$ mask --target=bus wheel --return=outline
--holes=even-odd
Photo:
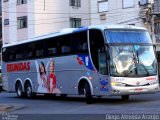
[[[129,100],[129,95],[122,95],[121,98],[122,96],[122,100]]]
[[[90,87],[88,83],[85,83],[84,88],[84,92],[86,100],[87,105],[88,104],[91,104],[93,99],[92,98]]]
[[[30,83],[26,83],[25,89],[25,93],[27,98],[33,98],[34,96],[34,94],[32,92],[32,87]]]
[[[23,93],[22,86],[20,82],[19,81],[16,85],[16,92],[18,97],[23,97]]]

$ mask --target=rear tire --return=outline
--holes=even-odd
[[[122,96],[122,100],[127,101],[129,100],[129,95],[122,95],[121,98]]]
[[[90,87],[88,83],[85,83],[84,88],[84,92],[86,100],[86,103],[89,104],[93,103],[93,99],[91,93]]]
[[[16,92],[18,97],[20,98],[24,97],[24,95],[22,85],[19,81],[16,85]]]
[[[32,93],[32,87],[30,83],[26,83],[25,89],[25,93],[26,97],[30,99],[34,97],[35,97],[36,94],[34,93]]]

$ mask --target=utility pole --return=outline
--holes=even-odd
[[[45,5],[46,1],[44,0],[44,12],[45,10]]]
[[[141,18],[144,22],[144,23],[149,31],[150,34],[152,38],[153,42],[156,42],[153,40],[155,40],[154,36],[155,38],[154,33],[154,23],[153,8],[153,3],[151,2],[147,2],[145,3],[140,4],[140,13],[139,14]]]

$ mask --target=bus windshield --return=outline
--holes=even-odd
[[[147,32],[142,32],[142,36],[138,31],[138,35],[134,30],[133,34],[135,34],[136,35],[132,35],[132,33],[133,32],[128,32],[131,36],[129,36],[126,32],[121,35],[120,33],[116,33],[119,34],[118,37],[113,36],[117,34],[114,33],[114,34],[107,36],[107,40],[113,43],[117,43],[118,41],[118,44],[111,45],[110,48],[110,53],[111,57],[110,64],[110,74],[114,76],[128,77],[137,76],[147,76],[156,75],[157,73],[157,65],[153,47],[150,43],[151,43],[150,36],[149,38]],[[129,44],[122,44],[126,42]],[[148,43],[146,44],[140,44],[141,43]],[[125,41],[122,42],[122,39],[123,40]],[[121,44],[119,44],[120,42],[121,41]],[[137,39],[139,38],[140,40]],[[136,43],[135,41],[136,38]],[[133,43],[135,42],[136,44]],[[108,35],[108,33],[106,34]],[[130,41],[130,45],[129,43]],[[116,39],[113,39],[114,38]],[[138,43],[139,42],[139,45]]]
[[[147,44],[151,44],[152,42],[150,38],[150,36],[148,32],[144,30],[106,30],[105,32],[107,39],[107,43],[124,43],[128,44],[133,43],[138,44],[142,43]]]

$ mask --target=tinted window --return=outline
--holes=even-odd
[[[18,45],[14,47],[11,51],[15,53],[11,54],[12,56],[13,54],[13,60],[19,60],[23,58],[22,53],[23,55],[23,52],[22,45]]]
[[[67,54],[71,54],[72,50],[71,52],[71,44],[72,46],[71,41],[71,35],[63,35],[65,36],[61,36],[57,38],[59,42],[58,43],[59,48],[60,48],[59,52],[61,53],[58,53],[62,55]]]
[[[90,48],[92,60],[95,67],[101,74],[107,74],[107,64],[106,53],[104,41],[103,35],[101,31],[99,30],[91,30],[89,31],[90,43]]]
[[[45,42],[46,52],[47,56],[53,56],[58,55],[58,45],[57,38],[48,38],[50,39],[46,39]]]
[[[44,57],[44,40],[40,40],[42,41],[38,41],[24,44],[23,47],[23,59],[30,59],[35,58]]]
[[[87,35],[87,31],[82,31],[84,32],[73,33],[72,38],[72,47],[73,53],[88,53],[88,48]]]
[[[5,48],[4,47],[2,51],[3,53],[3,60],[5,61],[9,61],[22,60],[39,58],[53,56],[57,56],[73,54],[84,53],[88,53],[87,33],[87,31],[81,31],[83,32],[78,32],[71,34],[64,35],[60,36],[37,41],[26,43],[19,45],[14,46]]]
[[[3,48],[2,51],[2,60],[6,62],[10,60],[10,48]]]

